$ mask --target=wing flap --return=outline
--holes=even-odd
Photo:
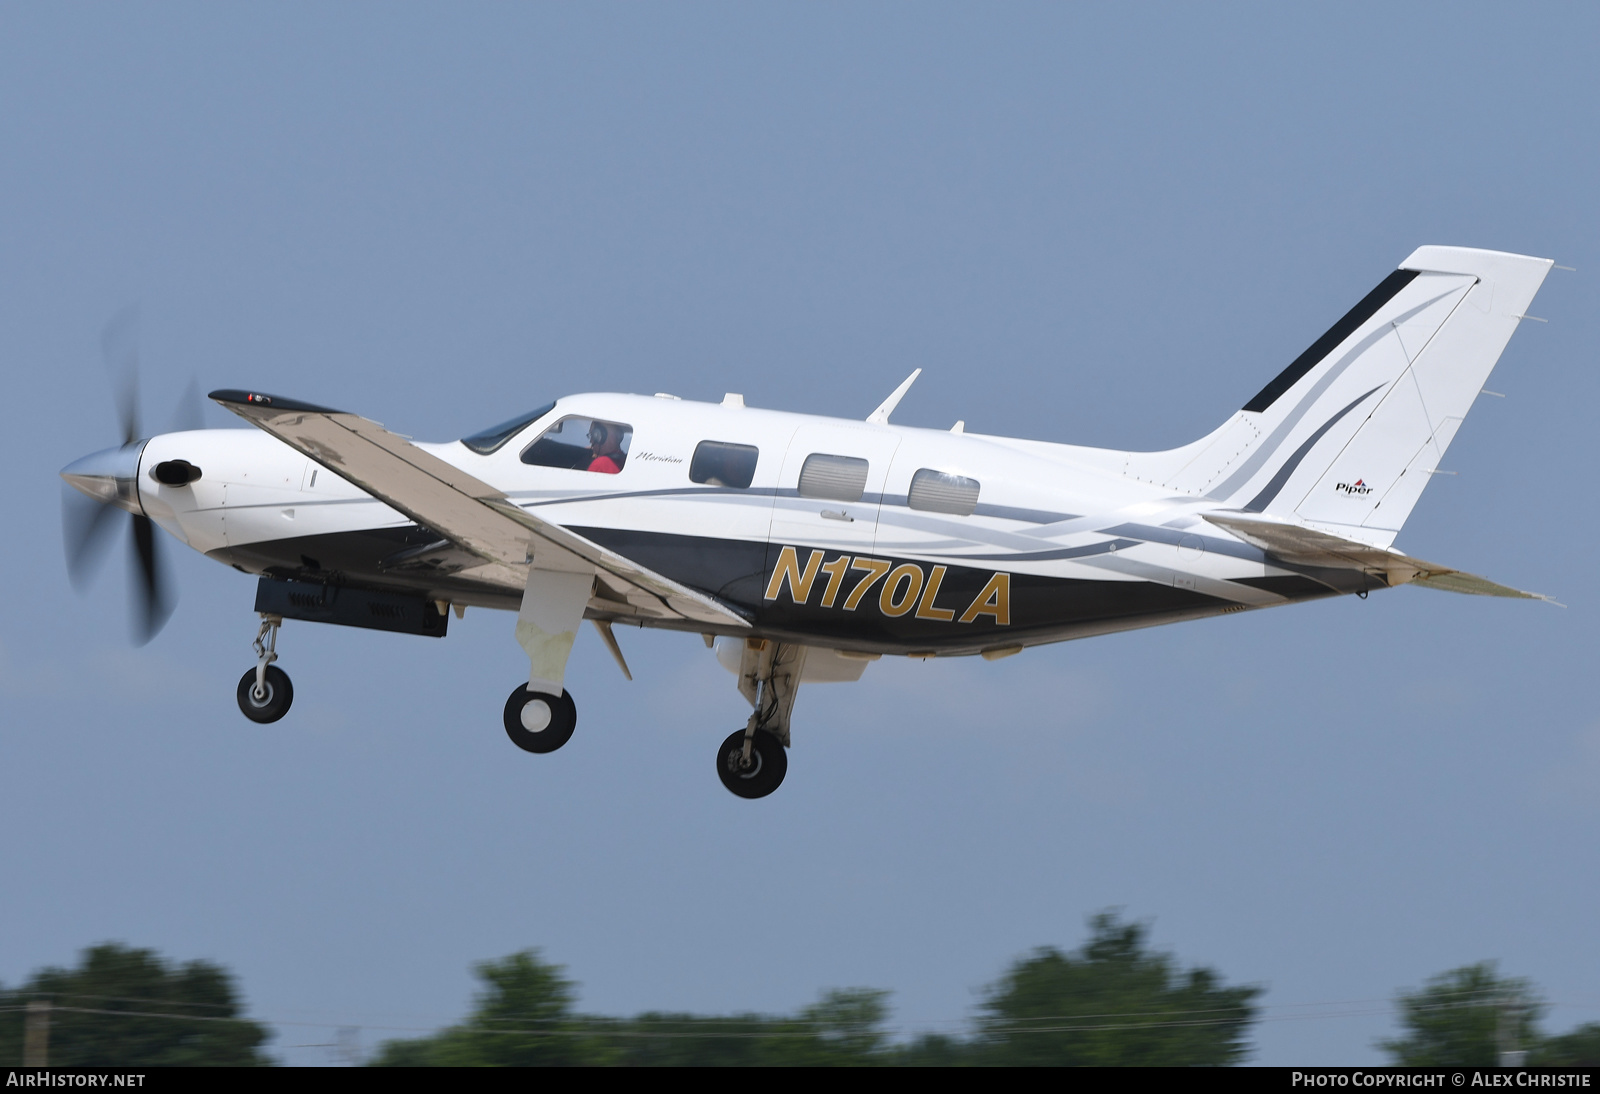
[[[234,390],[220,390],[210,398],[417,522],[443,535],[491,565],[488,569],[504,573],[519,587],[530,565],[542,570],[572,571],[599,570],[602,582],[621,596],[610,600],[619,615],[633,614],[747,628],[748,621],[714,598],[680,584],[564,528],[523,510],[498,490],[370,420],[354,415],[287,399]]]
[[[1382,574],[1389,585],[1411,584],[1460,593],[1556,602],[1550,597],[1505,586],[1459,570],[1413,558],[1395,550],[1378,547],[1305,526],[1263,518],[1244,512],[1205,513],[1205,520],[1223,528],[1274,557],[1290,563]]]

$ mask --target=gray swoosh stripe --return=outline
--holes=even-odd
[[[1261,561],[1266,557],[1263,551],[1250,545],[1212,535],[1206,535],[1134,523],[1127,523],[1118,526],[1101,529],[1104,534],[1134,538],[1141,541],[1161,543],[1174,546],[1183,546],[1186,539],[1199,539],[1206,553],[1237,558],[1254,562]]]
[[[1192,581],[1196,592],[1219,599],[1254,606],[1272,606],[1285,603],[1288,599],[1270,591],[1145,562],[1119,555],[1111,555],[1104,558],[1087,561],[1087,565],[1125,574],[1163,585],[1173,584],[1174,575],[1180,575]]]
[[[1082,546],[1030,552],[1009,552],[1001,554],[965,554],[950,557],[961,560],[1023,562],[1028,561],[1046,561],[1089,557],[1108,553],[1140,545],[1140,541],[1131,539],[1115,539]]]
[[[1309,437],[1279,470],[1260,493],[1242,508],[1248,512],[1261,512],[1273,501],[1307,454],[1333,426],[1362,402],[1387,385],[1380,384],[1357,398],[1341,410]]]
[[[1341,357],[1298,402],[1285,419],[1242,465],[1220,485],[1207,492],[1207,497],[1224,500],[1247,483],[1276,452],[1290,432],[1332,383],[1362,354],[1391,332],[1394,323],[1404,322],[1456,289],[1437,295],[1396,316],[1383,322]]]
[[[525,509],[551,505],[634,498],[718,494],[740,497],[802,498],[796,489],[764,487],[741,488],[694,485],[682,487],[631,491],[602,492],[578,492],[551,497],[541,497],[542,491],[512,491],[507,496]],[[1075,514],[979,503],[973,514],[1038,524],[1046,524],[1077,518]],[[907,495],[865,493],[858,504],[876,504],[906,508],[908,504]],[[811,502],[822,499],[803,499]]]

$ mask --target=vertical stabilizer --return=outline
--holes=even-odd
[[[1273,513],[1327,526],[1350,538],[1387,545],[1403,524],[1550,269],[1550,260],[1483,250],[1431,246],[1420,248],[1217,431],[1186,448],[1148,456],[1146,466],[1171,488],[1216,499],[1243,511]],[[1140,475],[1139,456],[1130,456],[1129,472]]]

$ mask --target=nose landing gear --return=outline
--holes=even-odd
[[[239,682],[236,694],[238,705],[246,717],[255,722],[265,724],[277,721],[287,713],[293,701],[293,689],[288,675],[273,664],[278,658],[275,649],[277,633],[282,620],[281,616],[263,613],[261,627],[253,644],[258,660],[257,667],[246,672]]]

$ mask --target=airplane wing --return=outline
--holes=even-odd
[[[279,397],[237,390],[213,391],[208,397],[385,503],[485,560],[501,583],[521,590],[530,565],[542,570],[573,571],[595,570],[609,595],[604,607],[619,614],[671,618],[726,627],[749,628],[749,621],[713,597],[681,585],[571,531],[526,512],[498,490],[365,418]]]
[[[1307,565],[1382,573],[1389,585],[1410,584],[1467,594],[1542,600],[1557,603],[1548,596],[1514,589],[1456,569],[1419,560],[1393,550],[1372,546],[1301,525],[1272,520],[1244,512],[1205,513],[1205,519],[1283,561]]]

